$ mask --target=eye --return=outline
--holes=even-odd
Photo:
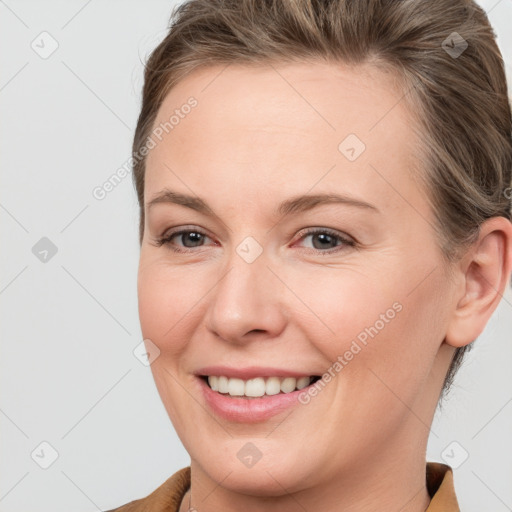
[[[176,252],[190,252],[193,248],[201,246],[205,238],[210,238],[202,230],[196,228],[192,229],[181,229],[177,231],[169,232],[160,238],[156,240],[156,244],[158,247],[165,245]],[[183,246],[176,245],[173,241],[175,238],[183,243]]]
[[[301,240],[311,237],[313,248],[317,252],[330,254],[342,250],[348,246],[352,247],[356,245],[355,241],[346,235],[331,229],[325,228],[313,228],[302,233]]]

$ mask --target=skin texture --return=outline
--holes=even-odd
[[[139,313],[143,335],[158,347],[161,355],[150,365],[161,399],[180,438],[191,457],[191,505],[200,511],[221,511],[371,510],[424,511],[430,502],[425,486],[425,454],[429,430],[444,378],[455,348],[471,342],[478,336],[497,305],[510,273],[511,223],[502,218],[489,220],[482,228],[479,239],[449,273],[433,231],[434,217],[425,193],[414,178],[415,158],[412,118],[401,101],[392,76],[369,66],[356,68],[315,62],[251,67],[236,65],[202,68],[193,72],[170,91],[160,110],[155,126],[165,121],[193,95],[199,103],[148,154],[145,189],[146,215],[138,278]],[[214,415],[204,403],[194,372],[205,365],[280,367],[319,376],[350,348],[357,335],[373,324],[396,302],[403,307],[307,406],[299,404],[263,422],[252,424],[230,422]],[[374,205],[372,209],[340,204],[322,205],[305,212],[281,216],[273,211],[281,201],[307,193],[340,193]],[[178,204],[160,203],[148,208],[147,203],[165,188],[205,199],[214,215],[208,216]],[[172,229],[182,227],[207,233],[195,243],[189,236],[175,235],[171,244],[188,252],[176,254],[167,244],[158,248],[156,241]],[[355,161],[349,161],[337,147],[350,134],[356,134],[367,148]],[[264,251],[253,263],[246,263],[235,250],[250,235]],[[356,242],[353,247],[336,238],[330,244],[303,230],[316,227],[334,230]],[[251,469],[244,466],[236,454],[250,440],[263,455]],[[180,510],[188,509],[188,493]]]

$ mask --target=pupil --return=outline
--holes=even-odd
[[[316,237],[318,237],[319,240],[322,240],[328,244],[334,240],[334,239],[331,235],[327,234],[317,234]],[[320,246],[320,248],[324,247],[324,249],[326,245],[321,243]],[[319,247],[314,247],[317,248]]]
[[[201,233],[194,232],[190,232],[189,234],[188,232],[188,237],[192,242],[193,243],[200,242]]]

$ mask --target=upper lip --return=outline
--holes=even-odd
[[[317,374],[280,368],[270,367],[258,367],[254,366],[246,367],[238,367],[234,368],[220,365],[210,366],[201,368],[194,373],[199,376],[225,376],[229,378],[240,378],[238,379],[246,380],[258,377],[293,377],[297,378],[316,375]]]

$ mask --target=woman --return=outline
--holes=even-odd
[[[141,211],[138,289],[140,321],[157,388],[171,420],[191,459],[190,467],[180,470],[149,496],[120,507],[116,511],[349,511],[458,511],[450,466],[424,461],[429,431],[438,401],[447,390],[465,352],[484,329],[508,283],[512,266],[512,228],[510,208],[512,155],[511,115],[502,60],[485,13],[473,2],[463,0],[367,1],[330,0],[191,0],[178,7],[169,33],[147,62],[142,107],[133,144],[134,175]]]

